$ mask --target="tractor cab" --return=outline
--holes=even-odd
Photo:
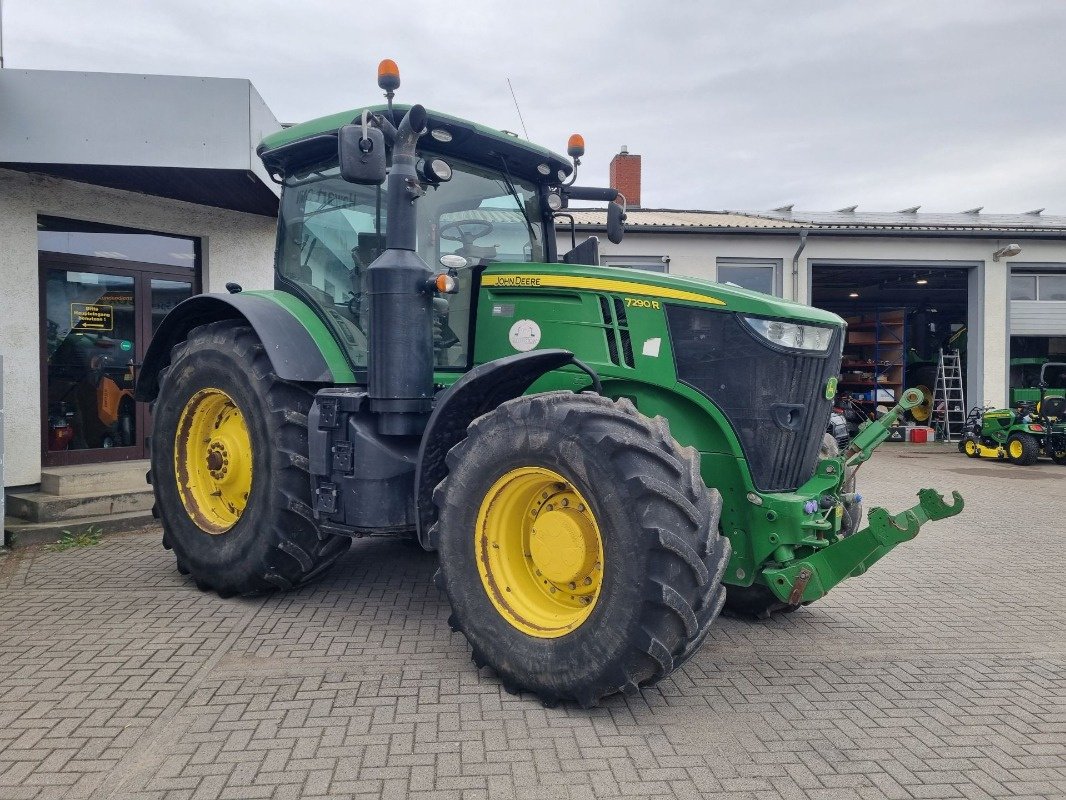
[[[568,186],[583,153],[580,137],[572,137],[569,148],[573,161],[514,136],[434,111],[426,111],[425,133],[418,138],[414,154],[416,179],[403,188],[413,206],[413,245],[420,259],[455,280],[454,290],[442,293],[433,300],[434,364],[436,369],[467,368],[471,355],[470,330],[475,278],[491,263],[540,263],[557,261],[554,215],[572,198],[613,200],[616,191]],[[296,125],[265,139],[259,149],[260,157],[282,187],[276,250],[276,288],[295,294],[318,311],[357,371],[367,366],[369,329],[367,269],[387,248],[389,224],[389,183],[380,172],[366,179],[344,173],[345,128],[351,128],[355,149],[370,141],[376,125],[390,133],[412,107],[396,105],[357,110]],[[569,263],[598,263],[594,240],[564,257]],[[613,211],[614,237],[620,238],[622,214]]]

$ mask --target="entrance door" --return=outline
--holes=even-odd
[[[135,402],[133,395],[137,372],[152,334],[169,310],[194,293],[193,277],[185,270],[74,255],[41,253],[43,458],[45,466],[146,458],[145,440],[151,424],[146,404]]]

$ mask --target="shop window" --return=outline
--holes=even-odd
[[[737,259],[719,259],[717,263],[717,279],[719,283],[730,283],[743,288],[767,294],[781,296],[779,276],[782,262],[773,260]]]
[[[146,263],[194,270],[197,265],[198,240],[81,221],[41,216],[38,220],[38,251]]]

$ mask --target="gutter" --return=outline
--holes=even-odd
[[[1066,230],[1041,231],[1025,230],[1019,231],[1006,229],[992,230],[912,230],[866,228],[854,229],[820,228],[816,229],[802,229],[815,236],[926,238],[959,238],[1004,239],[1014,238],[1060,240],[1066,240]],[[797,228],[786,228],[669,226],[638,226],[630,224],[626,226],[627,233],[716,234],[731,235],[746,234],[775,236],[779,235],[792,236],[799,232]],[[606,226],[587,223],[577,223],[574,230],[586,232],[606,231]]]
[[[806,246],[809,231],[806,229],[802,229],[799,234],[799,245],[792,258],[792,300],[797,303],[800,302],[798,294],[799,282],[799,274],[798,267],[799,259]]]

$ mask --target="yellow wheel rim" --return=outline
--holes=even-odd
[[[229,395],[219,389],[205,388],[195,393],[188,401],[180,416],[174,447],[175,473],[180,497],[189,517],[203,530],[212,535],[224,534],[236,524],[246,506],[252,483],[252,450],[250,433],[242,413]]]
[[[1022,457],[1024,451],[1022,443],[1020,440],[1015,439],[1009,443],[1009,454],[1014,460]]]
[[[928,386],[920,385],[916,387],[922,394],[923,398],[921,404],[912,408],[910,412],[915,421],[920,422],[924,422],[930,419],[932,413],[933,397],[933,392]]]
[[[483,587],[497,611],[515,628],[536,638],[557,638],[576,630],[590,615],[601,591],[604,560],[602,537],[588,502],[568,480],[552,470],[539,467],[524,467],[507,472],[494,483],[482,501],[476,522],[475,541],[477,564]]]
[[[975,456],[978,452],[978,448],[976,443],[971,440],[967,440],[964,446],[966,454],[970,456]]]

